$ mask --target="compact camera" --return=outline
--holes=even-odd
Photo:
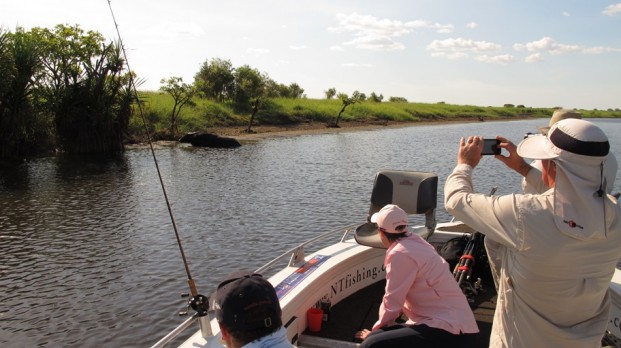
[[[483,143],[482,155],[498,155],[501,153],[501,149],[498,145],[500,144],[500,141],[496,139],[485,139],[484,138]]]

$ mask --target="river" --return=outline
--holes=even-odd
[[[0,347],[149,347],[186,318],[176,314],[186,306],[180,294],[188,292],[187,277],[151,154],[148,149],[135,149],[118,157],[83,161],[55,158],[34,159],[10,170],[0,170]],[[190,270],[200,293],[209,294],[219,279],[235,269],[253,269],[311,236],[336,228],[365,220],[375,173],[381,169],[398,169],[436,172],[439,177],[437,217],[440,222],[450,218],[443,209],[443,189],[445,179],[455,165],[459,137],[469,135],[504,136],[518,143],[526,132],[535,132],[546,120],[518,121],[435,125],[271,139],[248,144],[236,149],[217,149],[182,147],[162,148],[155,151]],[[520,178],[492,156],[485,156],[475,171],[475,190],[487,193],[496,185],[498,195],[518,191]],[[611,138],[612,151],[621,157],[621,120],[594,120]],[[614,186],[621,187],[618,174]]]

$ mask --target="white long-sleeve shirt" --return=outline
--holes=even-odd
[[[616,202],[607,213],[610,223],[604,238],[602,232],[594,238],[578,238],[562,232],[555,223],[552,211],[554,204],[554,188],[539,195],[520,195],[490,196],[474,193],[471,176],[473,168],[464,164],[456,166],[445,185],[445,209],[455,217],[505,247],[499,249],[502,267],[499,276],[498,299],[489,347],[577,347],[598,347],[607,324],[610,305],[608,290],[609,284],[621,254],[621,210]]]

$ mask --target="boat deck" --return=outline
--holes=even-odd
[[[297,346],[301,348],[323,348],[357,347],[360,341],[354,338],[354,334],[363,329],[370,329],[377,319],[379,308],[384,292],[385,281],[381,281],[362,290],[337,304],[332,307],[330,321],[322,323],[320,332],[311,332],[307,330],[300,336]],[[496,300],[496,295],[493,284],[489,285],[483,284],[483,289],[476,298],[472,306],[481,334],[480,347],[489,347],[489,339]]]

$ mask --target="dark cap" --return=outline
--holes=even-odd
[[[215,312],[217,320],[231,330],[240,331],[250,331],[264,329],[269,331],[282,326],[280,304],[275,290],[271,283],[259,274],[245,271],[239,271],[231,274],[222,282],[218,286],[215,295]]]

